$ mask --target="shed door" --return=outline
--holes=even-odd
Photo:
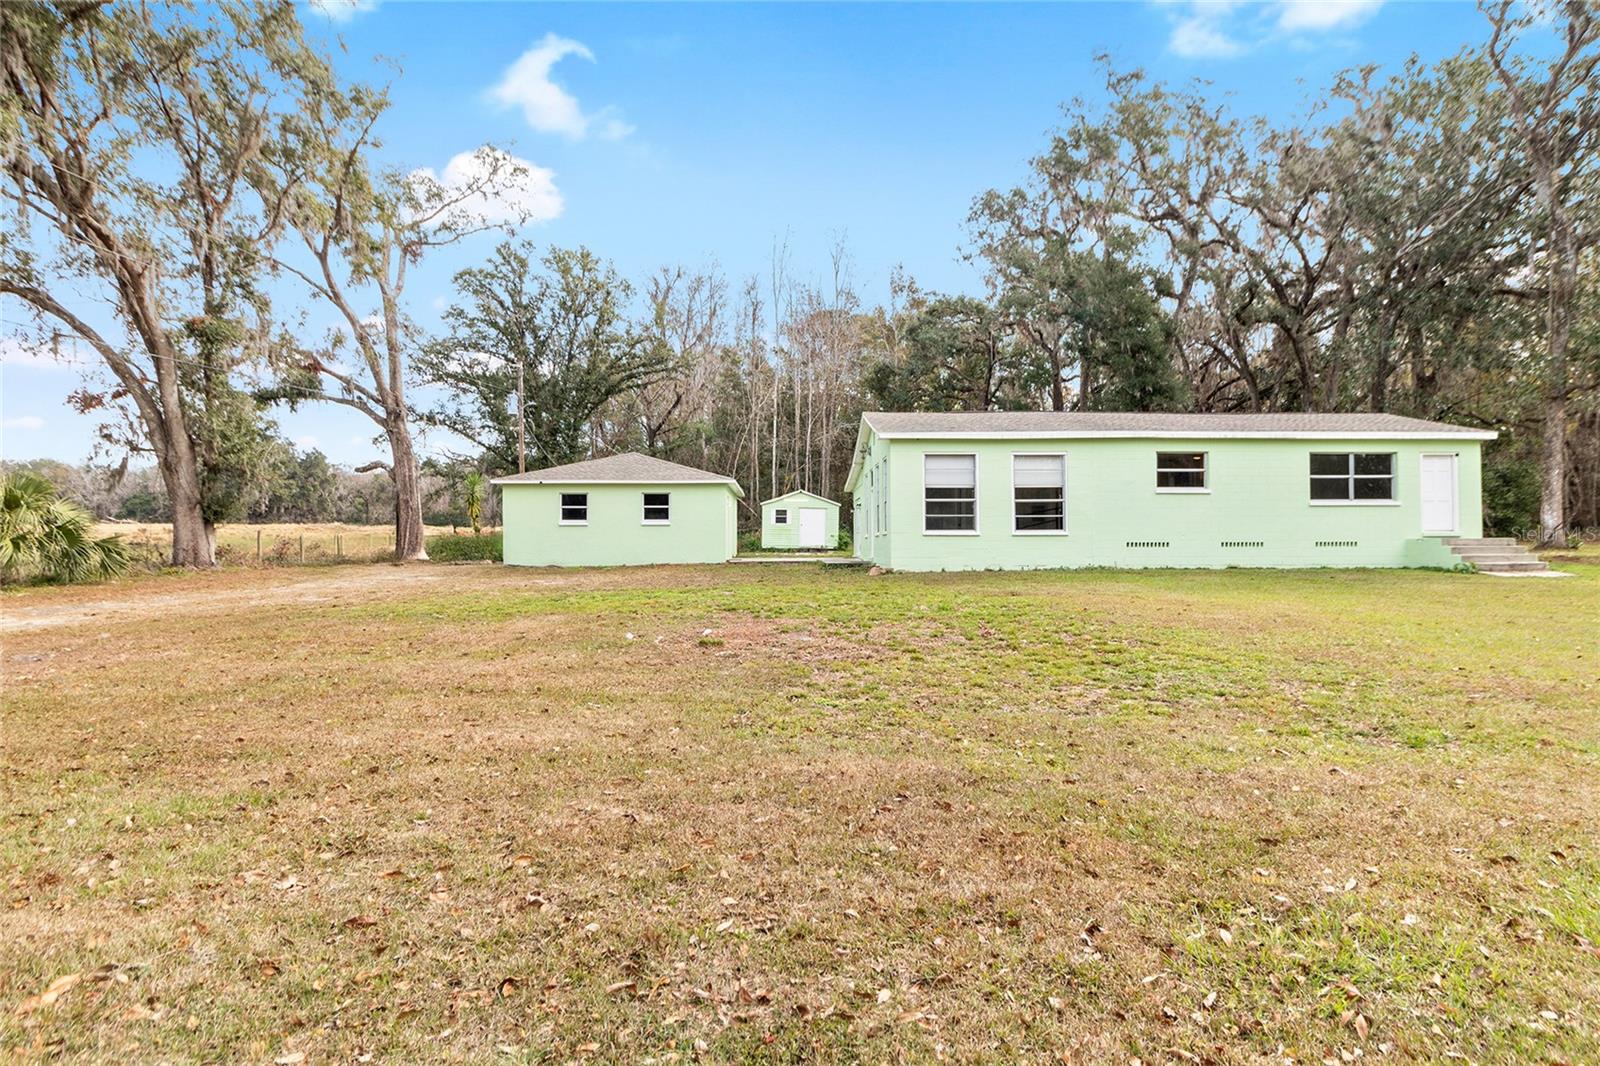
[[[1420,460],[1421,525],[1423,533],[1456,533],[1458,528],[1457,479],[1457,460],[1454,454],[1423,454]]]
[[[820,508],[800,508],[799,513],[799,547],[823,547],[826,535],[826,511]]]

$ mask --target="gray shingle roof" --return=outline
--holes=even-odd
[[[1096,435],[1242,435],[1277,436],[1307,434],[1393,435],[1492,438],[1494,432],[1397,415],[1364,413],[1342,414],[1271,413],[1213,414],[1109,412],[1027,412],[913,413],[867,412],[862,417],[878,435],[924,435],[1006,433]]]
[[[734,478],[675,463],[639,453],[629,452],[602,458],[561,465],[493,479],[493,484],[594,483],[607,482],[641,484],[666,482],[685,483],[726,483],[742,499],[743,494]]]

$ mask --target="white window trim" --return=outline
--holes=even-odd
[[[588,526],[589,503],[588,499],[589,493],[558,493],[557,496],[558,526]],[[562,516],[567,507],[563,502],[561,498],[568,495],[581,495],[584,499],[583,508],[585,516],[583,519],[567,519]]]
[[[1395,500],[1316,500],[1308,502],[1310,506],[1319,507],[1394,507],[1401,506],[1401,501]]]
[[[1212,490],[1210,480],[1210,451],[1202,449],[1198,451],[1203,461],[1201,469],[1203,484],[1199,487],[1164,487],[1159,485],[1160,473],[1194,472],[1190,470],[1181,470],[1174,468],[1161,468],[1160,463],[1160,451],[1156,451],[1156,476],[1157,484],[1154,490],[1157,494],[1168,494],[1187,495],[1210,494]],[[1182,454],[1174,450],[1171,454]]]
[[[641,492],[641,525],[652,526],[666,526],[671,524],[671,492]],[[667,507],[668,511],[668,519],[649,519],[643,517],[646,507],[645,498],[651,495],[665,495],[668,499]]]
[[[773,513],[773,521],[774,525],[788,525],[788,508],[774,508]]]
[[[1011,452],[1010,495],[1009,503],[1012,516],[1012,535],[1035,537],[1039,536],[1052,537],[1067,536],[1069,531],[1067,500],[1067,453],[1062,451]],[[1061,460],[1062,480],[1062,520],[1063,528],[1059,530],[1021,530],[1016,527],[1016,503],[1015,460],[1019,457],[1057,457]]]
[[[981,497],[981,474],[979,465],[977,452],[949,451],[921,452],[922,487],[921,496],[923,507],[923,520],[922,535],[936,537],[971,537],[980,535],[981,527],[981,516],[979,504]],[[926,457],[930,455],[967,456],[972,457],[974,478],[973,495],[973,512],[974,528],[970,530],[945,530],[931,531],[926,528],[927,512]]]

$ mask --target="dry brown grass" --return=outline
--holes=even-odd
[[[394,530],[392,525],[356,525],[341,523],[229,523],[217,527],[216,539],[219,561],[232,565],[250,565],[260,561],[264,566],[343,561],[373,561],[393,554]],[[170,560],[172,533],[170,523],[100,522],[95,528],[98,536],[119,535],[133,547],[137,560],[159,566]],[[451,532],[449,526],[425,528],[428,535]]]
[[[258,1061],[376,1059],[745,1061],[973,1060],[1316,1061],[1328,1056],[1592,1061],[1600,1052],[1600,719],[1600,568],[1542,583],[1420,573],[887,575],[755,566],[574,573],[441,566],[232,573],[137,581],[98,590],[32,590],[6,599],[7,936],[0,938],[0,1043],[25,1057]],[[47,1006],[38,995],[72,974],[81,979]]]

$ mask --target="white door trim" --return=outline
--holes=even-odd
[[[1444,452],[1423,452],[1419,457],[1419,500],[1421,531],[1424,535],[1454,535],[1460,532],[1459,458],[1456,453]],[[1447,459],[1449,463],[1449,475],[1451,519],[1448,528],[1429,528],[1427,495],[1428,491],[1427,470],[1430,459]]]

